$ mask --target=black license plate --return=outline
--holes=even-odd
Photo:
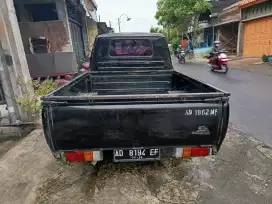
[[[140,149],[118,149],[114,150],[114,161],[118,162],[123,161],[123,162],[130,161],[144,161],[159,160],[160,158],[160,149],[156,148],[146,148],[142,149],[142,148]]]

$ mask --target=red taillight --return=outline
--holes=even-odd
[[[84,162],[85,160],[84,156],[84,152],[67,152],[65,153],[66,161],[69,162]]]
[[[65,155],[66,161],[71,163],[74,162],[92,162],[99,161],[103,160],[103,153],[99,151],[90,151],[88,152],[66,152]]]
[[[204,157],[209,155],[209,148],[207,147],[203,148],[203,147],[199,148],[192,148],[191,151],[191,156],[194,157]]]
[[[177,158],[184,158],[199,157],[203,157],[208,156],[213,153],[210,152],[211,148],[212,147],[189,147],[187,148],[175,148],[174,155]]]

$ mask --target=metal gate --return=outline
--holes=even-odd
[[[82,19],[80,11],[71,3],[67,1],[66,3],[67,7],[68,16],[71,33],[73,49],[75,53],[77,60],[78,65],[79,65],[84,61],[85,55],[84,43],[83,38]]]

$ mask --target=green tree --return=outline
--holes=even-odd
[[[169,43],[171,43],[173,39],[178,37],[178,33],[176,29],[168,27],[168,28],[161,27],[157,26],[158,27],[151,27],[150,29],[150,33],[160,33],[164,35],[164,37],[165,35]]]
[[[211,4],[205,0],[159,0],[157,3],[157,11],[155,16],[158,21],[159,24],[163,26],[167,26],[172,28],[176,28],[180,33],[183,32],[187,32],[190,25],[191,26],[193,27],[193,34],[192,39],[196,36],[198,24],[198,17],[200,13],[206,11],[206,10],[211,8]]]
[[[171,42],[172,47],[172,51],[178,50],[177,49],[180,44],[180,38],[176,37],[177,38],[173,38]]]
[[[158,27],[151,27],[150,29],[150,33],[162,33],[163,34],[164,33],[162,28]]]

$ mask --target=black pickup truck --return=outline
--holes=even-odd
[[[178,158],[199,157],[213,155],[217,153],[225,137],[229,121],[229,98],[230,94],[173,70],[169,49],[165,38],[162,34],[136,33],[100,34],[96,39],[90,63],[90,71],[79,76],[69,83],[50,94],[42,98],[42,116],[45,138],[56,159],[63,159],[69,162],[95,162],[103,160],[107,154],[116,162],[144,161],[157,160],[165,156],[172,156]]]

